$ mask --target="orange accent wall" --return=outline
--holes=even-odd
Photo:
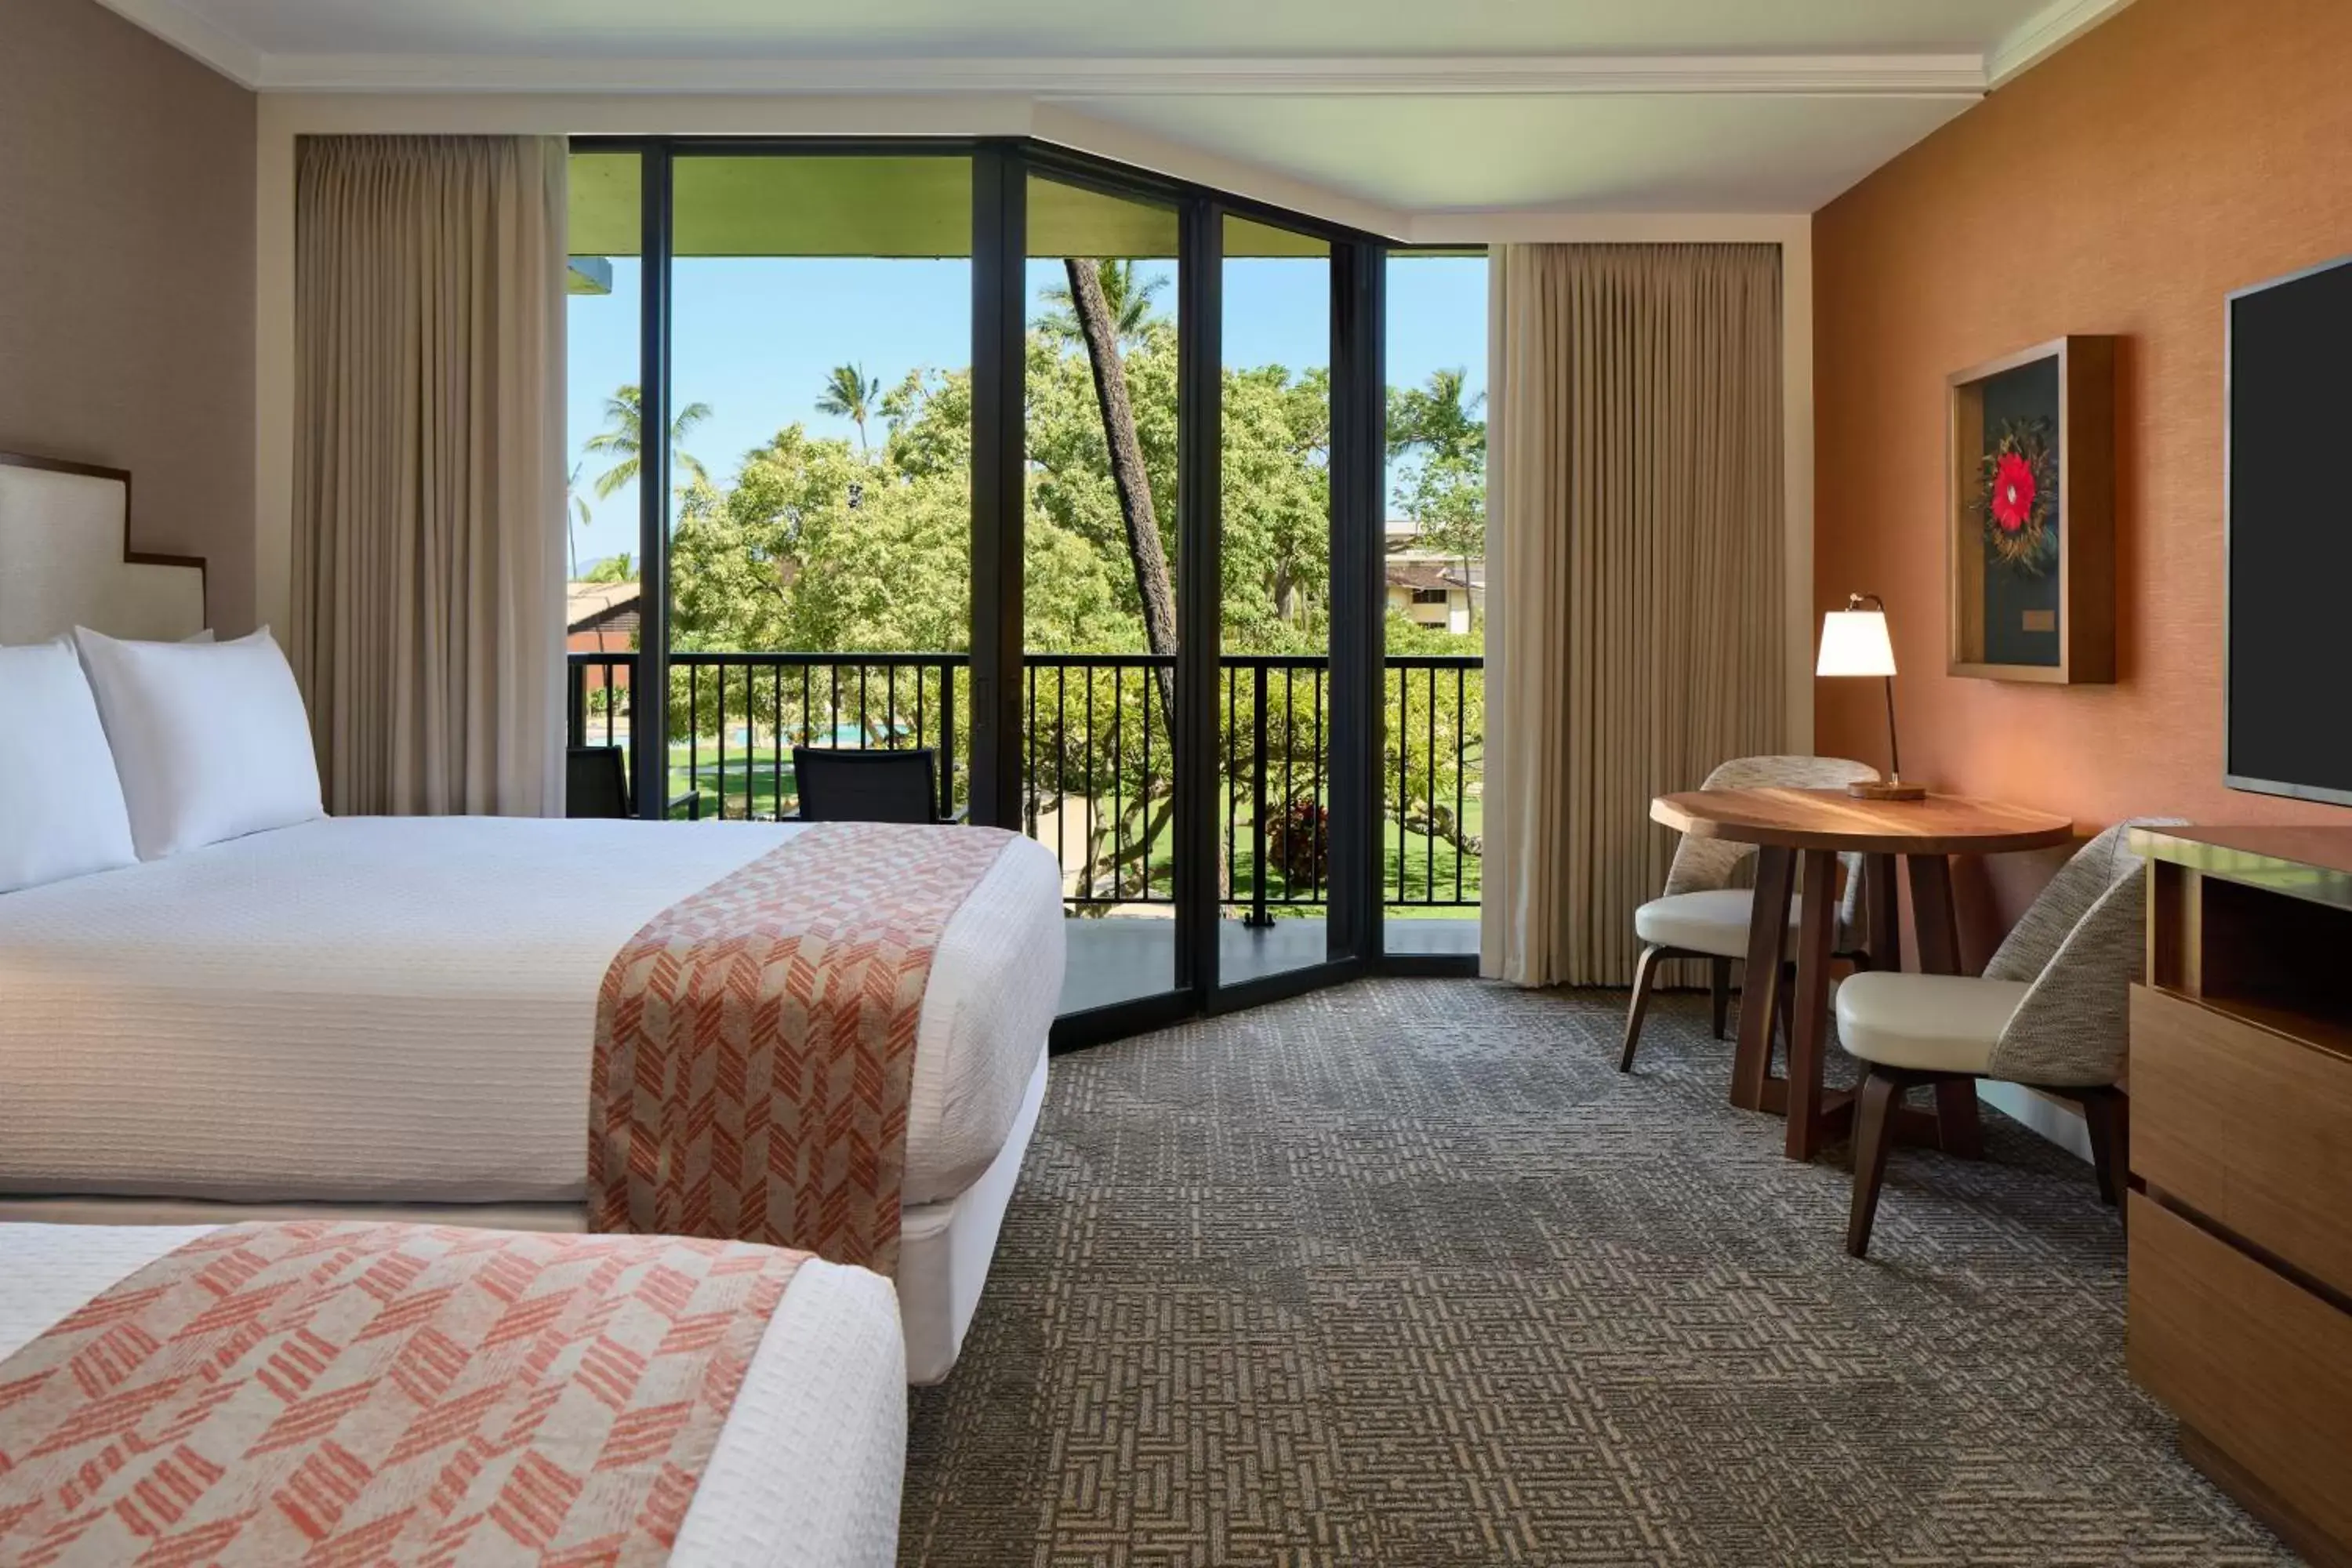
[[[2065,811],[2087,832],[2124,816],[2168,813],[2210,822],[2326,822],[2352,827],[2352,811],[2228,791],[2222,785],[2224,300],[2231,289],[2352,251],[2352,2],[2338,0],[2141,0],[1912,149],[1816,216],[1814,237],[1818,468],[1814,582],[1818,610],[1842,605],[1850,589],[1885,595],[1896,643],[1906,773],[1935,787]],[[2118,681],[2112,687],[2053,688],[1945,677],[1944,378],[1950,372],[2065,333],[2118,333]],[[1822,680],[1816,687],[1819,749],[1884,763],[1885,719],[1877,682]],[[2001,864],[1958,879],[1974,958],[2037,889],[2048,866]],[[2342,671],[2314,671],[2313,721],[2344,723],[2352,684]]]

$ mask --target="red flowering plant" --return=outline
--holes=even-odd
[[[1301,796],[1278,808],[1267,826],[1267,857],[1292,889],[1306,889],[1328,882],[1328,823],[1327,811],[1311,796]]]
[[[2051,421],[2037,418],[2005,422],[1983,458],[1978,510],[1998,562],[2026,576],[2040,576],[2057,563],[2056,516],[2057,487],[2056,458],[2050,442]]]

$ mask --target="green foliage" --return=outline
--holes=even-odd
[[[619,387],[606,404],[607,428],[589,437],[583,447],[586,453],[613,459],[597,478],[593,487],[599,500],[607,499],[637,479],[641,465],[643,425],[641,390],[633,384]],[[697,402],[677,412],[671,420],[671,462],[674,475],[683,475],[688,484],[709,484],[709,474],[699,460],[680,448],[685,437],[711,415],[709,404]]]
[[[1388,443],[1390,457],[1399,470],[1393,503],[1414,526],[1416,544],[1460,562],[1466,578],[1469,563],[1485,554],[1485,483],[1486,429],[1475,413],[1484,397],[1465,399],[1465,371],[1435,371],[1423,387],[1388,389]]]
[[[861,451],[866,448],[867,423],[880,393],[879,381],[866,377],[860,364],[844,364],[834,367],[814,405],[819,411],[834,416],[850,418],[857,429]]]
[[[671,550],[673,648],[681,651],[959,652],[968,647],[972,384],[968,370],[919,369],[886,391],[855,364],[835,369],[817,407],[858,425],[857,441],[814,436],[795,421],[742,457],[723,486],[683,456]],[[1223,373],[1223,650],[1318,658],[1328,649],[1330,391],[1328,372],[1265,365]],[[1142,618],[1090,369],[1075,323],[1046,319],[1029,337],[1026,363],[1025,645],[1037,654],[1141,653]],[[1066,667],[1048,658],[1032,661],[1038,721],[1022,739],[1033,831],[1059,847],[1080,883],[1109,898],[1166,893],[1171,884],[1172,768],[1168,725],[1147,669]],[[804,692],[796,668],[671,669],[670,736],[696,748],[708,815],[717,815],[716,738],[725,733],[732,814],[773,808],[790,795],[788,747],[859,724],[870,744],[907,740],[919,700],[932,741],[949,680],[962,728],[971,713],[969,673],[904,667],[893,677],[844,664],[817,673]],[[1475,854],[1476,740],[1483,731],[1483,675],[1387,676],[1388,731],[1381,795],[1407,843],[1399,871],[1418,893],[1430,863],[1449,895],[1454,857]],[[1263,766],[1269,819],[1289,824],[1266,871],[1278,895],[1284,863],[1316,884],[1330,768],[1328,684],[1305,665],[1268,679],[1265,756],[1255,765],[1255,681],[1245,669],[1220,691],[1221,719],[1233,742],[1234,899],[1249,894],[1253,765]],[[1391,447],[1402,462],[1399,501],[1433,547],[1467,557],[1482,550],[1484,429],[1454,373],[1391,395]],[[1177,334],[1129,268],[1105,262],[1104,289],[1119,323],[1124,369],[1164,550],[1177,558]],[[1476,653],[1477,641],[1391,619],[1391,653]],[[611,402],[614,427],[590,442],[591,453],[633,458],[635,391],[623,387]],[[625,554],[590,570],[599,581],[635,574]],[[698,405],[680,414],[680,436],[709,412]],[[1457,767],[1457,738],[1468,748],[1470,774]]]
[[[578,580],[592,583],[623,583],[635,581],[637,576],[634,556],[626,551],[593,562]]]

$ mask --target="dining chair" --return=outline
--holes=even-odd
[[[935,751],[931,748],[866,749],[795,746],[793,750],[794,780],[799,798],[798,820],[935,824],[945,820],[939,812]]]
[[[2181,818],[2155,817],[2128,820],[2103,831],[2074,854],[2020,920],[1979,977],[1880,971],[1854,975],[1839,987],[1834,1005],[1839,1037],[1845,1051],[1869,1065],[1857,1097],[1854,1176],[1846,1250],[1865,1257],[1884,1180],[1895,1111],[1910,1089],[1987,1079],[2021,1084],[2077,1103],[2084,1114],[2101,1198],[2120,1206],[2128,1168],[2127,1100],[2116,1087],[2126,1045],[2129,992],[2143,955],[2146,876],[2127,837],[2133,826],[2177,826]]]
[[[1733,886],[1736,872],[1755,851],[1750,845],[1685,836],[1675,849],[1663,894],[1634,911],[1635,933],[1644,944],[1636,967],[1618,1070],[1632,1072],[1644,1016],[1663,963],[1676,959],[1706,959],[1711,966],[1712,1034],[1719,1040],[1726,1036],[1733,964],[1746,960],[1753,901],[1752,889]],[[1880,777],[1869,764],[1842,758],[1771,755],[1734,759],[1710,772],[1701,787],[1710,790],[1777,787],[1832,789]],[[1868,963],[1860,942],[1863,867],[1860,855],[1840,857],[1845,874],[1834,952],[1858,963]],[[1801,899],[1791,899],[1787,949],[1792,953],[1801,917]]]

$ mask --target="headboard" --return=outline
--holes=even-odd
[[[206,626],[205,565],[201,559],[133,552],[127,542],[131,475],[126,471],[56,459],[0,453],[0,646],[44,642],[80,626],[125,638],[177,640]]]

